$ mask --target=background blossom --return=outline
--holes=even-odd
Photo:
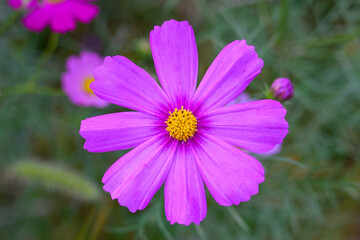
[[[94,69],[103,63],[103,58],[98,55],[99,54],[92,52],[84,51],[78,56],[71,56],[67,59],[66,64],[66,72],[63,73],[62,78],[62,86],[63,90],[67,95],[72,102],[77,105],[87,107],[96,107],[101,108],[107,106],[108,104],[107,102],[100,99],[95,95],[90,87],[91,82],[94,81],[93,73],[92,73]]]
[[[49,25],[52,31],[58,33],[64,33],[75,30],[77,21],[83,23],[87,24],[91,22],[97,15],[99,11],[99,8],[93,4],[93,0],[44,0],[37,2],[32,2],[32,4],[23,20],[24,25],[29,29],[35,31],[42,31],[45,27]],[[19,2],[13,3],[17,0],[11,0],[12,6],[18,6]]]

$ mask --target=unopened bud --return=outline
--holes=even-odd
[[[270,90],[274,98],[280,101],[286,101],[292,98],[294,94],[294,90],[291,82],[290,79],[286,78],[277,78],[272,84]]]

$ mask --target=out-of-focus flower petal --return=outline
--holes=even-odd
[[[242,103],[246,103],[256,101],[256,99],[252,99],[250,95],[251,94],[249,94],[245,92],[242,93],[236,98],[226,105],[228,105],[228,106]]]
[[[91,4],[87,2],[74,1],[68,4],[72,10],[72,13],[79,22],[87,24],[91,22],[91,20],[95,18],[99,12],[99,7],[93,4]]]
[[[15,9],[21,8],[22,6],[22,0],[8,0],[8,2],[9,6],[10,6]]]
[[[82,1],[70,0],[66,0],[58,2],[51,2],[45,1],[38,3],[34,0],[29,2],[27,8],[29,10],[29,14],[25,17],[23,21],[25,26],[29,29],[35,31],[39,31],[44,30],[45,26],[49,24],[52,31],[58,33],[64,33],[75,30],[77,20],[83,23],[88,23],[98,15],[99,9],[96,5],[92,4],[91,1],[86,0]]]
[[[99,98],[88,89],[88,84],[86,81],[93,81],[93,76],[92,72],[95,68],[103,63],[103,58],[98,54],[94,52],[82,51],[79,56],[74,55],[69,57],[66,61],[66,71],[62,75],[62,87],[64,92],[68,97],[70,101],[76,105],[87,107],[95,107],[102,108],[110,104],[109,103]]]
[[[36,9],[25,16],[23,20],[23,24],[29,29],[37,32],[42,31],[45,27],[50,21],[50,17],[48,14],[48,12],[43,9]]]

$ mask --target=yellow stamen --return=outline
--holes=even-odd
[[[85,79],[83,85],[83,87],[86,93],[90,94],[94,94],[92,88],[91,90],[90,85],[94,80],[94,78],[92,77],[88,77],[86,78]]]
[[[174,112],[170,112],[169,111],[170,115],[165,123],[167,123],[167,127],[166,129],[169,133],[170,136],[180,141],[182,141],[186,142],[189,138],[193,137],[195,133],[197,130],[197,120],[196,118],[191,111],[185,110],[182,106],[179,110],[175,108]]]
[[[57,4],[62,2],[65,0],[46,0],[48,3],[53,4]]]

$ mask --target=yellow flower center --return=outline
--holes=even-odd
[[[51,4],[57,4],[62,2],[65,0],[47,0],[45,1]]]
[[[86,93],[91,94],[91,95],[94,94],[92,88],[91,90],[90,85],[94,80],[94,78],[92,77],[89,77],[85,78],[83,85],[83,87]]]
[[[175,108],[174,112],[169,112],[170,114],[166,122],[167,126],[166,130],[168,131],[170,136],[180,141],[184,141],[186,142],[189,138],[193,137],[195,133],[197,130],[197,120],[196,118],[191,111],[185,110],[182,106],[179,110]]]

